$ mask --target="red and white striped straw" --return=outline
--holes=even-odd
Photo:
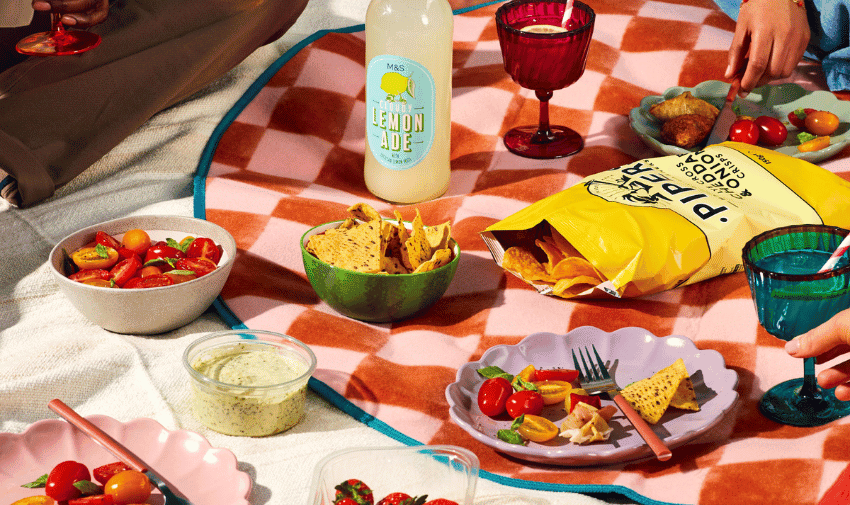
[[[850,247],[850,234],[848,234],[842,241],[824,265],[817,273],[822,273],[833,269],[839,260],[845,253]]]
[[[571,16],[573,8],[573,0],[567,0],[566,4],[566,8],[563,15],[561,27],[566,29],[567,24]]]

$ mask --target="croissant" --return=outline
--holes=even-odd
[[[682,115],[695,114],[706,117],[713,121],[719,113],[718,109],[704,100],[695,97],[688,91],[686,91],[676,97],[657,103],[650,107],[649,112],[655,117],[663,122]]]

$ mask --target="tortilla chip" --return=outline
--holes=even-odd
[[[352,216],[364,222],[369,222],[375,220],[382,220],[380,214],[372,207],[365,203],[357,203],[349,208],[348,211]]]
[[[409,232],[406,227],[403,219],[401,214],[398,210],[394,210],[394,214],[397,220],[397,226],[396,224],[398,235],[399,235],[400,243],[405,243],[409,238]]]
[[[436,226],[426,226],[425,231],[426,237],[432,250],[447,249],[451,235],[451,223],[448,221],[444,223]]]
[[[585,259],[578,257],[567,257],[556,264],[552,269],[552,277],[556,279],[566,279],[584,276],[592,277],[598,280],[599,277],[594,267]]]
[[[641,417],[651,424],[656,424],[666,411],[682,380],[689,377],[683,360],[679,358],[672,364],[664,369],[657,372],[650,378],[640,380],[629,385],[621,391],[622,396],[628,401]]]
[[[382,269],[381,252],[382,247],[381,228],[381,220],[374,220],[347,230],[333,230],[337,233],[327,234],[316,243],[315,254],[319,259],[337,267],[367,273],[377,273]]]
[[[343,229],[343,230],[352,228],[358,224],[356,220],[354,218],[348,217],[336,228],[339,229]]]
[[[452,259],[452,250],[445,248],[447,249],[439,249],[435,251],[431,259],[423,262],[411,273],[425,272],[439,268],[449,263]]]
[[[427,240],[421,216],[417,208],[415,217],[412,226],[413,229],[410,238],[403,242],[402,247],[402,259],[406,267],[411,270],[415,270],[420,264],[432,257],[431,248]]]
[[[382,258],[382,273],[393,274],[405,274],[410,273],[404,265],[400,258],[392,257],[386,257],[386,256]]]
[[[556,282],[546,270],[544,266],[539,262],[531,251],[523,247],[510,247],[503,253],[502,267],[518,274],[525,280],[531,282],[535,281]]]
[[[689,377],[685,377],[680,383],[669,405],[679,409],[695,411],[700,410],[692,383]]]

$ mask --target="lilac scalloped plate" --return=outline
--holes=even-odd
[[[610,424],[614,430],[607,441],[584,445],[576,445],[561,437],[542,444],[530,442],[526,446],[510,444],[495,437],[498,430],[510,428],[510,418],[491,418],[481,413],[476,402],[478,389],[485,379],[476,372],[479,368],[495,365],[514,375],[530,363],[539,368],[574,368],[570,350],[594,344],[620,387],[647,377],[682,357],[691,377],[700,408],[698,412],[670,408],[653,428],[671,449],[696,439],[718,425],[737,400],[737,373],[726,367],[722,355],[716,351],[698,349],[690,339],[680,336],[657,337],[645,329],[630,327],[608,333],[594,327],[585,326],[572,330],[568,334],[538,333],[529,335],[516,345],[500,345],[487,349],[479,361],[468,363],[458,370],[455,382],[446,387],[446,395],[452,420],[476,439],[502,453],[527,461],[566,466],[601,465],[651,457],[653,453],[621,413],[615,414]],[[566,412],[561,406],[546,406],[542,414],[559,426],[566,417]],[[603,405],[614,404],[603,395]]]
[[[124,423],[104,415],[94,415],[87,418],[135,454],[194,503],[208,505],[247,505],[252,486],[251,478],[237,468],[237,459],[230,450],[212,447],[206,438],[194,432],[183,430],[169,431],[153,419],[141,418]],[[57,419],[37,421],[20,434],[0,433],[0,495],[10,502],[24,497],[43,494],[43,489],[27,489],[20,486],[48,472],[58,463],[68,460],[79,461],[91,469],[117,460],[112,454],[65,421]],[[161,503],[162,498],[156,490],[149,501],[153,503]]]

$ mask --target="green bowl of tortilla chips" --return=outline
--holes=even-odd
[[[370,322],[388,322],[401,320],[423,313],[438,301],[447,290],[455,274],[460,255],[460,247],[450,235],[450,223],[431,227],[423,226],[419,213],[412,223],[400,219],[390,220],[382,218],[367,205],[368,213],[352,212],[358,205],[349,209],[355,217],[323,224],[310,229],[301,237],[301,251],[306,274],[317,295],[339,313],[354,319]]]

